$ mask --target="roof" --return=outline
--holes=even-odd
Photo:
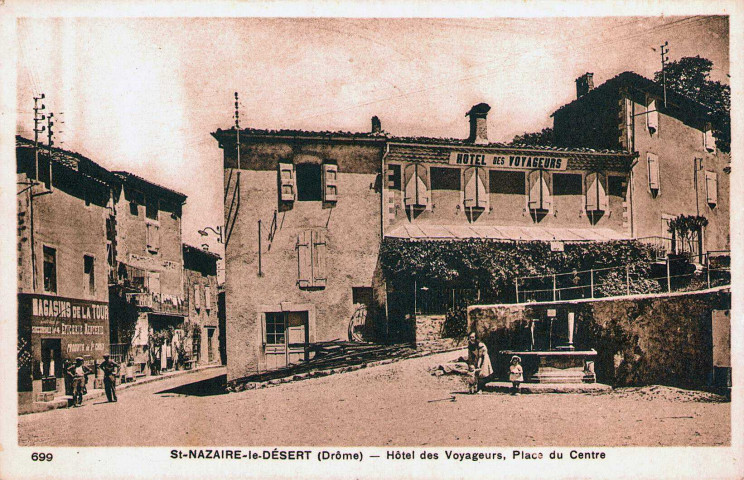
[[[630,71],[626,71],[614,77],[602,84],[590,90],[584,95],[562,106],[552,113],[551,117],[565,109],[584,104],[591,101],[595,97],[606,94],[616,92],[623,88],[632,88],[659,97],[663,97],[664,93],[664,89],[662,85],[638,74]],[[711,109],[703,104],[691,98],[667,88],[667,103],[677,107],[677,108],[686,113],[698,117],[706,117],[711,114]]]
[[[183,248],[184,254],[188,253],[191,254],[207,257],[215,261],[222,259],[219,254],[212,252],[184,243]]]
[[[98,182],[107,184],[114,180],[112,173],[100,165],[89,158],[81,154],[52,146],[52,160],[58,164],[76,172],[83,176]],[[16,148],[34,148],[34,141],[18,135],[16,137]],[[50,149],[40,144],[40,154],[47,155]]]
[[[507,241],[548,241],[583,242],[592,241],[597,242],[621,240],[628,240],[628,236],[615,230],[604,228],[566,228],[531,226],[487,226],[465,225],[404,224],[385,234],[385,237],[415,240],[485,239]]]
[[[166,195],[174,198],[183,203],[186,201],[187,195],[152,182],[132,173],[124,171],[114,171],[113,174],[123,183],[130,183],[136,186],[157,190]]]

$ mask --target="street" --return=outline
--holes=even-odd
[[[552,394],[510,396],[502,394],[467,395],[464,383],[456,376],[431,376],[429,368],[457,358],[463,352],[449,352],[341,374],[284,384],[264,389],[224,394],[219,387],[226,370],[212,369],[121,391],[118,403],[107,403],[105,397],[88,400],[82,409],[64,409],[19,417],[19,445],[24,446],[182,446],[267,445],[451,446],[710,446],[730,444],[730,403],[692,401],[693,395],[672,398],[668,395],[642,393],[628,389],[600,395]],[[651,392],[673,392],[665,387],[655,387]]]

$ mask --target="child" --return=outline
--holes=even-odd
[[[478,390],[478,377],[477,372],[474,365],[469,365],[468,369],[468,373],[465,378],[465,382],[468,386],[469,394],[476,394]]]
[[[509,379],[512,383],[512,395],[516,395],[519,391],[519,386],[523,379],[523,371],[522,367],[520,363],[521,361],[520,357],[515,355],[511,359],[509,370],[510,372]]]

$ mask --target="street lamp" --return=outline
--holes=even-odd
[[[208,226],[201,230],[198,230],[198,233],[202,236],[208,236],[208,230],[212,232],[218,236],[218,240],[217,238],[218,243],[224,244],[223,237],[223,230],[221,226],[217,226],[216,229]]]

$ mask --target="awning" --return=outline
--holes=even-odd
[[[415,240],[434,240],[471,239],[475,238],[508,241],[549,241],[582,242],[590,241],[599,242],[628,239],[629,237],[621,232],[606,228],[569,228],[530,226],[521,227],[517,226],[451,225],[421,224],[407,224],[397,227],[384,235],[388,238],[397,238]]]

